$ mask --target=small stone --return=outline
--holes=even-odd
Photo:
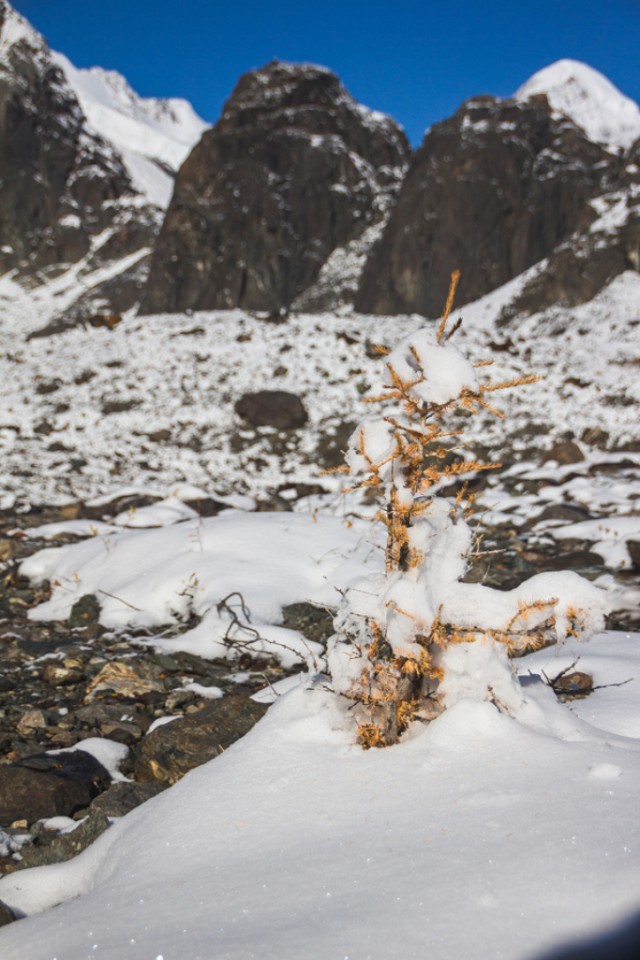
[[[90,623],[95,623],[99,621],[100,615],[100,604],[97,598],[94,594],[86,594],[73,604],[69,618],[69,624],[73,627],[83,627]]]
[[[0,562],[6,562],[11,559],[14,554],[15,544],[11,540],[5,539],[0,539]]]
[[[631,561],[631,565],[633,569],[638,570],[640,569],[640,541],[632,540],[627,540],[626,543],[627,550]]]
[[[109,721],[100,725],[100,734],[106,738],[128,745],[134,744],[142,738],[142,729],[134,723],[123,721]]]
[[[544,454],[542,462],[554,461],[561,465],[568,465],[578,463],[585,460],[584,454],[578,445],[572,440],[563,440],[554,444],[550,450]]]
[[[57,687],[74,684],[80,681],[83,677],[83,673],[82,669],[76,666],[69,666],[65,663],[60,663],[53,661],[45,664],[42,670],[41,675],[42,679],[52,686]]]
[[[81,515],[81,505],[77,503],[68,503],[59,508],[60,517],[65,520],[75,520]]]
[[[59,731],[49,736],[49,741],[52,748],[64,749],[75,745],[78,741],[79,735],[70,731],[60,730]]]
[[[32,823],[37,820],[54,816],[70,816],[78,810],[86,808],[94,797],[108,787],[111,781],[107,772],[96,759],[84,751],[76,750],[69,753],[53,755],[41,754],[27,757],[12,764],[0,765],[0,825],[10,824],[19,819]]]
[[[24,847],[21,852],[22,858],[18,865],[18,869],[64,862],[75,856],[96,840],[110,825],[110,821],[106,815],[98,811],[94,814],[90,815],[71,832],[46,836],[49,831],[41,830],[37,832],[34,844],[28,847]]]
[[[116,696],[125,697],[135,697],[142,696],[148,693],[164,691],[160,668],[153,664],[140,661],[113,661],[106,664],[96,675],[86,688],[85,704],[102,691],[112,691]]]
[[[120,817],[125,815],[133,809],[165,790],[165,785],[155,781],[150,781],[142,783],[124,781],[113,783],[109,789],[94,800],[90,808],[92,814],[100,813],[108,817]]]
[[[168,695],[165,701],[165,708],[170,713],[177,709],[182,708],[192,703],[196,698],[193,692],[185,690],[175,690]]]
[[[124,722],[130,723],[135,725],[145,732],[150,724],[150,720],[141,712],[134,709],[129,705],[125,707],[117,703],[105,703],[101,701],[92,701],[92,702],[75,710],[74,715],[78,721],[91,727],[100,727],[102,724]]]
[[[329,637],[333,635],[335,631],[333,624],[334,614],[323,607],[306,602],[299,602],[284,607],[282,611],[282,625],[289,629],[297,631],[309,640],[325,643]]]
[[[583,508],[569,504],[558,503],[549,505],[543,509],[541,513],[535,518],[535,523],[545,520],[561,520],[569,523],[580,522],[589,519],[589,513]]]
[[[35,709],[27,711],[21,716],[16,725],[17,731],[21,734],[27,734],[32,731],[45,729],[48,724],[46,716],[42,710]]]
[[[190,770],[218,755],[234,742],[242,737],[264,714],[266,707],[244,696],[237,695],[210,702],[194,714],[157,727],[143,740],[137,749],[133,769],[138,780],[157,780],[168,785],[175,783]]]
[[[180,671],[180,665],[174,657],[163,653],[155,652],[150,659],[152,662],[156,664],[165,672],[170,673],[174,673]]]

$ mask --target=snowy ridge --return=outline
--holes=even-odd
[[[0,6],[0,14],[4,14],[4,20],[0,28],[0,65],[6,57],[11,48],[20,43],[24,43],[34,50],[40,52],[46,51],[46,44],[42,35],[37,32],[26,19],[21,16],[10,4],[2,2]]]
[[[539,71],[517,90],[514,97],[519,100],[525,100],[540,94],[546,95],[554,112],[567,116],[582,128],[590,139],[615,151],[620,148],[627,149],[640,135],[640,109],[636,103],[621,92],[603,75],[586,64],[569,59],[562,59]]]
[[[153,204],[165,208],[170,198],[173,181],[173,176],[208,125],[196,113],[186,100],[146,98],[139,97],[121,74],[96,67],[85,69],[77,69],[64,54],[52,52],[51,59],[62,71],[78,99],[91,129],[116,147],[122,156],[134,184]]]

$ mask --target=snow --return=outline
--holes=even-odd
[[[541,683],[522,688],[549,720],[546,732],[500,714],[491,703],[462,699],[429,727],[416,729],[397,749],[363,752],[353,746],[350,726],[340,701],[305,682],[277,700],[254,730],[220,757],[187,775],[181,782],[113,825],[95,844],[71,862],[15,874],[0,881],[0,897],[13,908],[33,916],[0,932],[3,960],[32,960],[92,956],[113,960],[174,960],[239,960],[255,955],[320,960],[335,956],[387,960],[400,949],[409,960],[431,954],[449,960],[464,956],[524,960],[570,937],[600,931],[636,908],[640,858],[635,842],[637,792],[640,787],[637,684],[634,680],[636,701],[625,706],[628,719],[637,725],[625,734],[612,733],[557,703]],[[638,676],[638,636],[617,637],[615,649],[623,674]],[[587,646],[606,665],[610,637],[602,635]],[[606,693],[617,695],[622,689],[597,691],[579,706],[580,713],[594,710]]]
[[[255,654],[266,649],[288,665],[313,660],[320,649],[296,632],[277,626],[284,605],[305,600],[335,606],[341,591],[379,561],[379,555],[364,536],[368,524],[348,524],[332,517],[274,513],[246,514],[231,510],[213,518],[192,520],[157,529],[124,530],[117,536],[99,533],[80,543],[38,551],[21,565],[21,572],[35,581],[50,580],[53,586],[52,598],[29,613],[36,620],[67,618],[75,601],[89,592],[98,595],[101,606],[100,621],[106,626],[119,629],[136,626],[157,627],[189,618],[192,613],[202,618],[198,625],[174,638],[155,638],[152,644],[168,652],[181,650],[212,658],[233,654],[225,640],[232,626],[230,607],[250,630],[232,629],[230,635],[248,644]],[[250,613],[249,622],[241,605],[241,599]],[[217,607],[227,597],[229,602],[224,610]]]
[[[152,203],[162,208],[167,207],[172,191],[174,174],[209,125],[197,115],[189,103],[181,99],[169,99],[143,98],[134,92],[124,77],[115,71],[107,71],[101,68],[77,69],[64,54],[52,52],[51,59],[62,71],[77,97],[91,129],[116,147],[123,159],[135,187]]]
[[[601,556],[609,567],[614,568],[631,567],[631,560],[626,545],[627,540],[640,543],[640,516],[618,516],[612,515],[602,520],[590,520],[553,528],[553,535],[554,539],[575,539],[592,541],[592,550]]]
[[[113,781],[122,781],[127,780],[120,771],[120,767],[129,754],[129,748],[125,745],[106,738],[94,737],[88,737],[72,747],[49,752],[53,755],[68,753],[80,750],[89,754],[102,765]]]
[[[591,140],[600,143],[611,150],[628,149],[640,135],[640,109],[637,104],[618,90],[609,80],[596,70],[584,63],[569,59],[562,59],[535,73],[514,95],[516,99],[525,100],[540,94],[546,95],[553,110],[558,114],[567,116],[582,128]]]
[[[167,498],[179,482],[196,485],[216,497],[231,491],[259,498],[290,479],[336,489],[332,477],[319,478],[317,445],[342,423],[361,420],[363,390],[376,394],[383,391],[382,362],[368,355],[366,342],[391,344],[411,334],[421,320],[414,317],[371,317],[354,314],[295,315],[278,327],[237,310],[126,319],[114,330],[76,328],[53,338],[23,340],[76,300],[79,281],[91,286],[122,268],[122,262],[92,274],[84,262],[32,291],[22,290],[9,274],[0,279],[0,402],[4,411],[0,431],[0,495],[8,503],[28,496],[32,502],[62,502],[112,494],[115,488],[145,487]],[[611,444],[636,439],[640,380],[634,373],[640,277],[631,269],[618,277],[589,303],[569,309],[551,308],[500,328],[495,322],[501,309],[544,264],[452,315],[451,324],[464,317],[455,342],[475,361],[491,355],[490,344],[510,338],[513,348],[498,355],[500,380],[533,372],[545,375],[540,384],[499,395],[498,404],[508,415],[504,425],[480,415],[471,426],[471,436],[499,450],[505,431],[513,433],[515,450],[528,445],[516,436],[534,421],[557,437],[570,428],[577,435],[596,425],[609,433]],[[234,413],[234,403],[257,384],[311,398],[308,428],[289,440],[286,458],[273,450],[269,430],[247,431]],[[581,498],[608,493],[602,478],[585,476]],[[105,416],[102,404],[114,398],[131,403],[131,410]],[[56,377],[60,387],[51,396],[34,393],[34,384]],[[36,453],[42,469],[26,480],[19,474]],[[84,455],[90,464],[72,472],[69,458]],[[35,428],[49,422],[54,434],[45,437]],[[68,453],[48,449],[54,439],[66,446]],[[165,432],[165,439],[156,442],[151,436]]]

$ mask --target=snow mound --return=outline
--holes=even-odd
[[[351,746],[343,708],[335,696],[303,682],[277,701],[243,741],[119,821],[73,861],[11,874],[0,881],[0,896],[12,909],[31,916],[0,931],[2,960],[50,960],[54,957],[200,960],[212,956],[235,960],[257,955],[322,960],[328,957],[366,957],[383,960],[396,955],[399,942],[406,960],[433,955],[445,960],[468,956],[516,960],[537,955],[571,936],[593,934],[636,907],[640,862],[635,836],[639,776],[637,740],[599,730],[588,715],[598,697],[622,690],[598,690],[573,713],[556,704],[548,688],[535,683],[531,695],[559,729],[544,731],[502,715],[490,704],[463,700],[394,750],[363,752]],[[617,638],[618,667],[597,677],[638,675],[637,635]],[[590,643],[606,665],[611,634]],[[452,896],[464,903],[464,922],[451,924]],[[625,707],[627,720],[637,712],[637,688]],[[376,895],[383,877],[384,895]]]
[[[584,129],[589,139],[602,144],[611,150],[628,149],[640,135],[640,109],[636,103],[626,96],[603,75],[588,65],[571,59],[562,59],[535,73],[514,95],[515,99],[526,100],[541,93],[546,95],[553,110],[567,116]]]

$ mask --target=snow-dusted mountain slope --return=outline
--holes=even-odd
[[[546,95],[553,110],[568,117],[581,127],[592,141],[603,144],[612,150],[627,149],[640,135],[640,109],[636,103],[620,91],[601,73],[584,63],[569,59],[562,59],[535,73],[515,94],[515,99],[524,100],[540,94]]]
[[[77,69],[63,53],[51,52],[52,59],[62,70],[70,86],[76,95],[90,127],[103,138],[111,142],[121,154],[135,186],[154,204],[164,208],[170,199],[174,174],[208,125],[195,112],[190,103],[182,99],[141,98],[120,73],[99,68]]]

